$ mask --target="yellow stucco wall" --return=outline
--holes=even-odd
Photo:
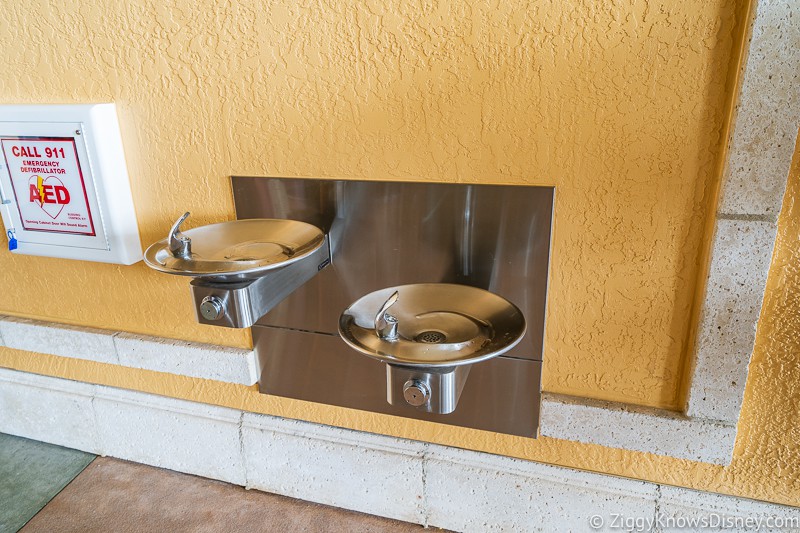
[[[228,176],[234,174],[418,180],[554,185],[558,186],[544,378],[547,391],[668,408],[678,407],[705,217],[713,193],[731,95],[730,80],[746,6],[734,0],[611,2],[430,2],[379,0],[354,8],[348,2],[330,1],[317,6],[288,0],[240,5],[215,2],[82,1],[48,2],[41,0],[9,4],[0,23],[0,103],[114,101],[118,105],[143,244],[163,238],[171,222],[187,209],[193,212],[192,225],[233,218]],[[0,313],[110,329],[238,346],[250,346],[249,333],[202,326],[195,323],[187,281],[151,272],[142,264],[126,267],[0,254]]]
[[[800,506],[800,400],[800,389],[797,385],[796,369],[800,367],[800,316],[797,312],[797,302],[800,298],[800,141],[797,146],[783,209],[780,216],[778,238],[770,272],[739,424],[733,460],[729,466],[723,467],[542,437],[535,440],[302,402],[259,394],[255,388],[174,376],[90,362],[0,348],[0,366],[31,372],[143,391],[190,400],[407,438],[416,439],[599,472]]]
[[[544,387],[550,391],[665,407],[676,407],[707,212],[713,200],[731,92],[731,73],[746,7],[727,0],[623,3],[604,2],[500,3],[484,8],[456,1],[438,10],[427,3],[379,1],[357,11],[336,0],[317,8],[283,0],[246,7],[198,1],[194,6],[87,2],[14,4],[0,21],[1,102],[114,101],[118,103],[143,242],[158,240],[177,213],[192,210],[197,224],[232,218],[227,178],[230,174],[319,176],[557,185],[558,193]],[[0,366],[513,456],[601,472],[800,505],[799,391],[784,374],[800,364],[800,324],[790,310],[800,291],[800,163],[796,159],[784,209],[732,465],[719,467],[545,438],[533,440],[264,396],[250,388],[0,348]],[[0,254],[0,313],[215,343],[249,346],[246,333],[196,326],[185,281],[150,272],[142,265],[124,267]]]

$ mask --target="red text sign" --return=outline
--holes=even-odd
[[[75,142],[73,138],[5,138],[0,141],[24,230],[89,235],[95,235],[94,223]]]

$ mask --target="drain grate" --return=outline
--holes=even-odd
[[[440,343],[444,341],[446,337],[443,333],[436,331],[426,331],[421,333],[415,337],[415,341],[419,342],[428,343]]]

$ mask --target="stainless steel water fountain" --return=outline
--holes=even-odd
[[[200,228],[181,232],[178,222],[168,238],[148,250],[147,263],[159,270],[193,276],[192,288],[200,322],[231,327],[253,326],[253,338],[261,369],[260,388],[263,393],[423,420],[531,437],[537,436],[547,287],[554,190],[550,187],[380,182],[279,178],[232,177],[237,219],[237,230],[223,239],[223,231]],[[299,241],[284,249],[276,232],[278,221],[300,230],[300,222],[318,231],[303,246]],[[259,237],[239,232],[250,220],[262,226]],[[211,264],[221,254],[226,257],[222,265]]]
[[[518,308],[503,298],[484,290],[469,286],[440,283],[423,283],[379,290],[364,296],[341,314],[338,333],[351,348],[386,364],[387,400],[392,405],[408,404],[431,413],[448,414],[455,410],[472,365],[499,356],[513,348],[523,337],[526,327],[525,319]]]
[[[191,283],[197,319],[200,323],[237,328],[250,327],[262,316],[331,262],[327,237],[315,226],[301,221],[266,219],[242,220],[205,226],[181,232],[180,226],[189,216],[188,211],[174,223],[167,238],[150,246],[145,253],[145,262],[152,268],[166,273],[193,277]]]

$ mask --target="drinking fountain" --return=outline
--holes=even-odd
[[[237,220],[184,230],[180,229],[189,213],[179,218],[164,239],[152,245],[144,254],[147,265],[162,272],[189,277],[199,323],[227,327],[250,327],[260,368],[259,389],[262,393],[396,416],[528,437],[537,437],[541,396],[541,377],[554,193],[553,187],[430,183],[233,176],[231,182]]]
[[[522,312],[512,303],[490,292],[470,286],[440,283],[422,283],[382,289],[362,297],[341,314],[338,333],[349,346],[363,354],[386,364],[387,401],[393,405],[404,403],[428,412],[443,414],[452,413],[455,409],[472,365],[498,356],[512,349],[524,336],[526,325]]]
[[[174,223],[167,238],[151,245],[145,252],[144,259],[148,266],[162,272],[190,277],[197,319],[201,323],[234,328],[250,327],[261,317],[330,263],[330,250],[327,236],[318,228],[308,223],[292,220],[266,219],[239,220],[198,227],[182,232],[181,225],[190,216],[188,211]]]

